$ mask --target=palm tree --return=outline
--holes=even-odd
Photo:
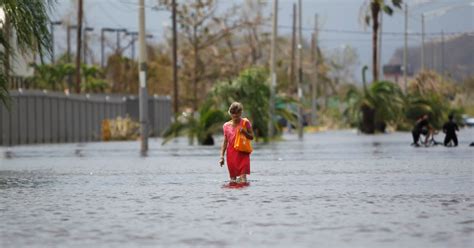
[[[42,59],[45,52],[49,52],[51,43],[50,34],[48,29],[49,19],[47,12],[49,7],[53,4],[54,0],[30,0],[26,1],[0,1],[0,11],[3,15],[0,16],[0,44],[1,48],[0,53],[0,99],[3,104],[9,106],[9,97],[7,85],[9,75],[11,71],[10,64],[10,59],[16,55],[12,49],[12,44],[16,43],[20,52],[25,52],[33,50],[37,52]],[[10,39],[13,31],[16,33],[16,40]]]
[[[385,3],[385,0],[366,0],[363,6],[363,15],[364,21],[367,26],[372,25],[372,48],[373,52],[372,57],[372,63],[373,81],[378,81],[379,72],[378,71],[378,60],[377,62],[378,54],[378,42],[379,20],[379,16],[382,11],[389,15],[392,15],[394,7],[401,9],[403,0],[390,0],[393,6],[390,6]]]
[[[244,107],[244,115],[250,119],[257,138],[262,138],[266,141],[273,136],[268,138],[268,121],[271,119],[275,129],[279,132],[281,128],[278,124],[278,117],[282,117],[296,125],[296,114],[289,111],[286,107],[287,104],[295,104],[296,102],[288,97],[276,96],[275,101],[275,116],[269,117],[269,105],[270,89],[267,82],[268,76],[268,70],[261,68],[251,68],[242,71],[237,78],[230,82],[221,82],[215,85],[212,91],[212,95],[220,105],[219,109],[227,109],[230,104],[235,101],[241,102]]]
[[[101,69],[93,65],[90,66],[86,64],[81,64],[81,74],[84,78],[84,82],[81,83],[81,92],[96,93],[103,93],[109,86],[105,80],[103,78],[103,73]]]
[[[178,117],[176,122],[175,122],[167,129],[163,133],[164,140],[162,144],[166,143],[172,139],[181,136],[188,136],[190,145],[192,145],[195,138],[197,138],[199,145],[214,145],[213,135],[220,131],[222,133],[222,126],[228,118],[224,112],[213,107],[215,103],[212,99],[208,99],[200,108],[197,117],[191,114]]]
[[[268,140],[267,123],[270,118],[268,112],[270,90],[266,81],[268,77],[268,72],[260,68],[253,68],[245,70],[235,79],[230,82],[219,82],[213,88],[206,101],[200,108],[197,117],[191,114],[180,116],[177,121],[170,126],[163,134],[165,143],[176,137],[186,135],[189,137],[190,145],[196,137],[200,145],[213,145],[213,139],[212,135],[222,131],[222,125],[231,118],[226,113],[227,109],[232,102],[237,101],[241,102],[244,106],[244,116],[250,119],[257,138],[259,137]],[[286,104],[295,104],[294,100],[286,98],[280,96],[276,96],[275,115],[272,119],[276,130],[281,131],[280,127],[277,122],[277,116],[282,117],[296,125],[296,114],[287,110]]]
[[[451,104],[458,91],[456,88],[455,83],[431,71],[425,71],[416,75],[416,76],[409,84],[406,100],[406,108],[405,112],[407,120],[412,123],[421,116],[425,114],[429,114],[430,124],[435,128],[440,128],[446,120],[449,114],[455,112],[459,112],[459,109],[456,109],[454,105]]]
[[[74,72],[75,69],[73,64],[67,63],[58,63],[54,64],[34,64],[30,65],[34,68],[34,75],[28,79],[35,83],[35,87],[42,89],[50,89],[54,91],[58,90],[62,91],[66,88],[64,82],[67,76]]]
[[[350,107],[347,109],[345,114],[352,120],[352,123],[357,125],[362,132],[371,134],[377,131],[384,132],[387,124],[395,125],[401,122],[404,117],[403,113],[404,107],[404,96],[399,86],[391,82],[385,81],[380,81],[372,83],[367,90],[360,90],[354,87],[348,91],[346,98]]]
[[[410,95],[407,97],[405,114],[408,122],[413,123],[421,116],[425,114],[429,114],[429,121],[432,126],[436,129],[440,129],[445,121],[447,120],[448,114],[454,110],[450,105],[449,101],[448,101],[441,96],[436,94],[431,93],[423,96],[419,95]]]

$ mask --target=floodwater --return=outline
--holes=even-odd
[[[139,142],[123,142],[28,146],[1,148],[0,167],[0,247],[283,247],[474,247],[474,148],[467,145],[474,140],[474,129],[467,129],[460,132],[460,147],[448,148],[440,146],[415,148],[410,146],[411,133],[367,136],[348,131],[307,134],[301,142],[293,135],[286,135],[283,141],[268,145],[256,145],[251,158],[251,171],[249,186],[234,187],[228,183],[227,170],[218,166],[219,147],[188,146],[184,138],[161,147],[161,139],[151,139],[149,157],[139,157]]]

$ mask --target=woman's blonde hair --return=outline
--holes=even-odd
[[[239,102],[233,102],[230,106],[228,111],[229,115],[241,112],[243,111],[243,105]]]

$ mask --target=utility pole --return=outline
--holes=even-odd
[[[120,54],[120,32],[117,28],[116,33],[116,53],[119,54]]]
[[[131,59],[134,60],[135,58],[135,44],[138,34],[138,32],[127,32],[127,34],[125,34],[131,36]]]
[[[431,40],[431,44],[432,60],[432,70],[439,72],[438,69],[438,58],[437,54],[438,48],[438,42],[437,40],[432,38]]]
[[[421,52],[421,70],[424,71],[425,69],[425,34],[425,24],[424,15],[422,12],[421,17],[421,37],[422,41]]]
[[[383,69],[383,64],[381,60],[382,56],[382,44],[383,26],[383,19],[384,11],[381,11],[380,13],[379,32],[378,56],[377,60],[379,69],[379,79],[382,80],[383,80],[384,76]]]
[[[51,36],[52,40],[51,49],[51,61],[54,65],[55,61],[55,52],[54,33],[54,26],[56,25],[60,25],[63,23],[60,21],[55,21],[50,23]]]
[[[127,36],[131,36],[131,42],[130,40],[131,46],[131,53],[130,57],[133,61],[135,58],[135,43],[137,39],[138,35],[138,32],[127,32],[126,34]],[[150,34],[148,34],[147,33],[146,38],[153,38],[154,36]]]
[[[75,25],[67,25],[67,55],[66,59],[67,63],[72,63],[71,52],[71,29],[75,29],[78,27]],[[68,89],[70,91],[71,91],[73,86],[72,87],[73,82],[71,81],[73,81],[71,73],[68,73],[67,79]]]
[[[121,55],[121,48],[120,39],[121,41],[120,33],[122,32],[126,33],[127,31],[127,30],[123,28],[121,29],[115,29],[116,33],[116,53],[119,55]]]
[[[66,36],[67,42],[67,52],[66,50],[67,55],[66,59],[69,64],[71,61],[71,29],[76,28],[76,26],[74,25],[67,25],[67,33],[66,31],[67,38]]]
[[[294,3],[293,6],[293,16],[292,33],[291,52],[291,57],[290,76],[290,89],[294,89],[295,81],[295,67],[296,39],[296,26],[297,10],[296,3]],[[293,92],[290,92],[290,94],[293,94]]]
[[[302,0],[298,0],[298,31],[299,35],[298,40],[299,38],[298,45],[298,98],[299,102],[298,109],[298,138],[301,139],[303,138],[303,111],[302,107],[303,99],[302,84],[303,79],[302,58]]]
[[[177,121],[179,109],[179,90],[178,81],[177,50],[177,35],[176,14],[176,0],[172,0],[172,47],[173,51],[172,55],[173,63],[173,71],[174,99],[174,111],[175,121]]]
[[[271,82],[270,91],[269,114],[269,122],[268,124],[269,136],[271,139],[274,135],[274,130],[273,119],[275,111],[275,97],[276,79],[277,81],[276,74],[276,53],[275,55],[276,49],[277,30],[278,22],[278,0],[273,0],[273,6],[272,29],[271,52],[270,60],[271,58]]]
[[[131,56],[132,60],[135,60],[135,44],[137,37],[134,35],[132,35],[131,53]],[[137,35],[138,37],[138,33],[137,31]]]
[[[86,27],[84,30],[84,45],[83,58],[84,56],[83,61],[83,63],[87,65],[87,61],[88,45],[88,39],[87,32],[92,32],[94,29],[90,27]]]
[[[444,30],[442,30],[441,33],[441,75],[445,76],[445,45]]]
[[[288,90],[288,95],[291,96],[296,92],[294,92],[295,86],[295,63],[296,43],[296,28],[297,8],[296,3],[293,3],[293,17],[292,30],[291,51],[290,73],[290,78]],[[292,128],[292,124],[287,119],[287,131],[291,133]]]
[[[100,37],[101,41],[101,68],[104,68],[104,33],[105,31],[103,27],[101,30],[101,39]]]
[[[110,28],[102,28],[101,31],[101,67],[104,68],[105,66],[105,44],[104,46],[105,38],[105,32],[116,32],[116,29]]]
[[[318,67],[318,18],[318,14],[315,14],[315,24],[313,38],[314,36],[314,41],[312,42],[312,46],[314,46],[314,50],[312,53],[315,73],[313,82],[312,87],[312,95],[311,114],[311,123],[312,125],[316,125],[317,119],[316,121],[317,115],[316,117],[317,107],[317,87],[319,74]]]
[[[145,32],[145,15],[144,0],[139,0],[139,51],[140,49],[139,58],[139,111],[140,127],[141,143],[141,147],[140,151],[143,156],[147,154],[148,148],[148,127],[147,129],[148,121],[148,104],[146,83],[147,61],[146,55]]]
[[[81,58],[82,38],[82,31],[83,11],[83,0],[79,0],[78,4],[79,4],[78,9],[78,13],[77,34],[77,42],[76,63],[76,93],[80,93],[81,75]]]
[[[407,46],[408,46],[407,42],[408,36],[408,6],[405,2],[404,7],[405,5],[405,23],[404,42],[403,61],[403,72],[404,84],[405,94],[407,91],[407,69],[408,71],[407,64]]]

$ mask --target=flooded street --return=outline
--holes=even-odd
[[[434,147],[411,148],[411,133],[368,136],[349,131],[328,132],[306,135],[302,142],[294,135],[284,135],[284,141],[268,145],[256,145],[251,160],[250,186],[237,189],[228,188],[227,168],[218,167],[219,147],[188,146],[184,138],[161,146],[161,139],[151,139],[149,157],[139,157],[139,142],[124,142],[26,146],[0,149],[0,247],[180,247],[184,246],[203,247],[472,247],[474,242],[474,148],[468,146],[474,139],[474,129],[464,129],[459,134],[460,144],[458,148]],[[445,135],[437,135],[436,140],[441,141]]]

